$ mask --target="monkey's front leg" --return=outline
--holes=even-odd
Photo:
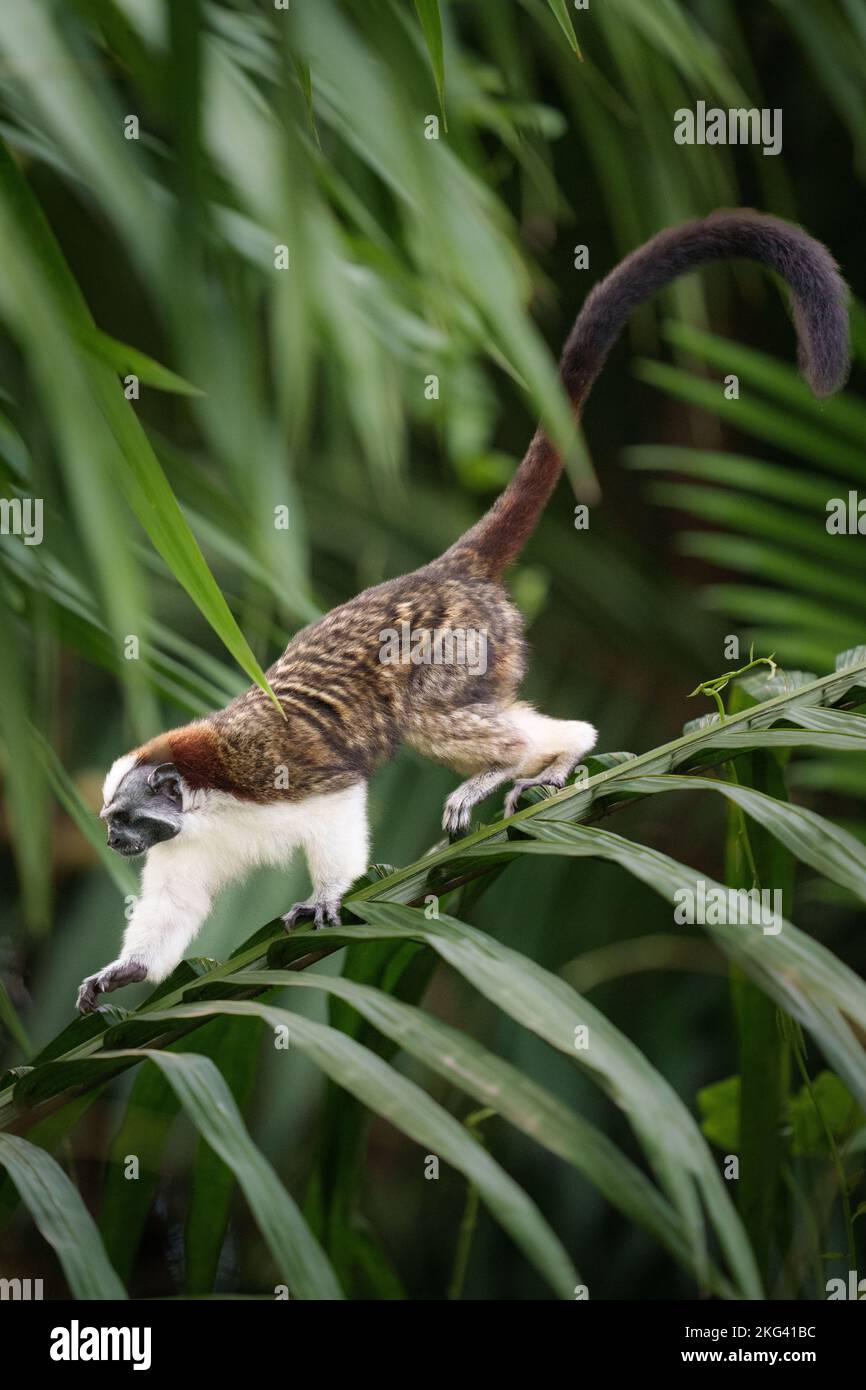
[[[142,875],[141,892],[126,929],[119,957],[94,975],[85,979],[80,988],[77,1003],[80,1012],[87,1013],[97,1006],[98,995],[144,979],[154,983],[164,980],[175,968],[209,912],[223,869],[216,861],[212,865],[192,853],[182,854],[170,843],[165,846],[156,846],[150,850]]]
[[[312,919],[316,928],[339,924],[342,896],[351,884],[367,868],[369,835],[366,806],[366,784],[359,784],[341,792],[309,799],[302,842],[314,891],[310,898],[293,906],[281,919],[288,931],[302,921]]]

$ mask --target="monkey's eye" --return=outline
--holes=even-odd
[[[130,818],[127,812],[121,810],[113,813],[111,817],[111,820],[114,825],[128,826],[130,822]]]

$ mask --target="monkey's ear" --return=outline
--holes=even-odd
[[[155,792],[160,792],[179,804],[182,804],[182,788],[181,779],[174,764],[167,762],[156,766],[150,773],[147,780],[149,786]]]

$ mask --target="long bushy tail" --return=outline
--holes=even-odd
[[[846,377],[849,362],[847,288],[829,251],[795,225],[746,209],[727,210],[663,231],[625,258],[588,296],[565,344],[559,369],[577,418],[616,338],[634,309],[658,290],[693,268],[717,259],[746,258],[767,264],[788,283],[798,337],[798,362],[815,396],[822,397],[841,387]],[[563,461],[539,428],[513,478],[491,509],[441,558],[479,577],[497,578],[516,557],[532,532],[561,471]]]

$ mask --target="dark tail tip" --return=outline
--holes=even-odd
[[[794,316],[799,338],[798,361],[802,373],[817,398],[829,396],[844,386],[850,370],[850,353],[847,304],[847,289],[833,266],[832,277],[827,277],[835,293],[821,302],[794,302]]]
[[[849,291],[834,259],[826,247],[798,227],[771,216],[751,211],[738,210],[718,213],[707,219],[707,225],[736,224],[746,229],[746,239],[752,243],[745,252],[767,262],[786,282],[789,288],[798,340],[798,361],[801,372],[816,397],[823,398],[841,388],[847,379],[850,363],[848,304]]]

